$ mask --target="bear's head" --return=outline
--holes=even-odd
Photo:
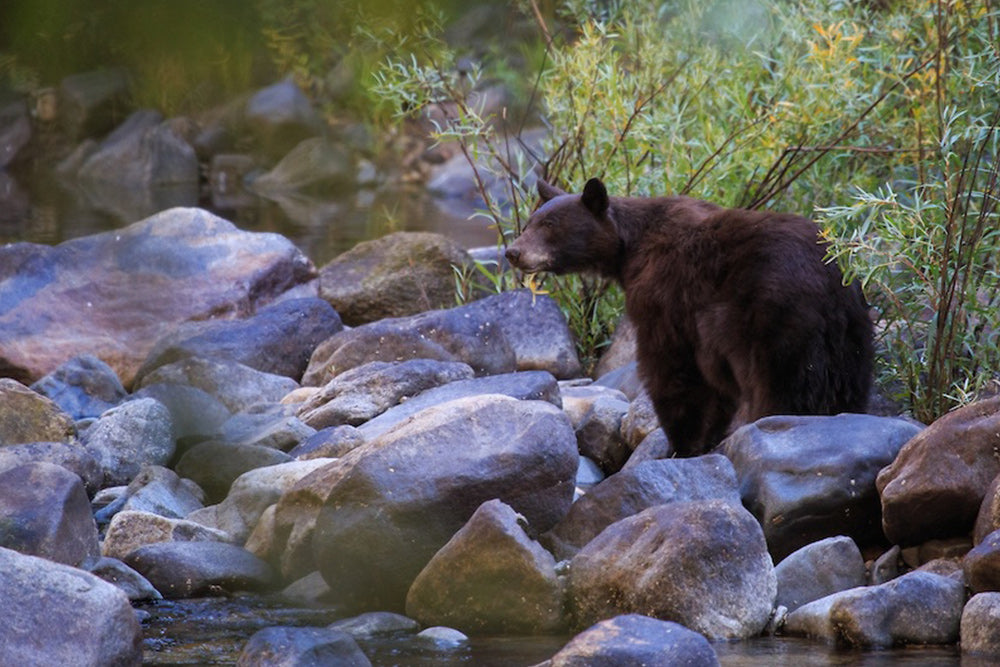
[[[586,184],[582,195],[568,194],[542,180],[538,180],[538,193],[542,203],[529,219],[521,234],[507,249],[506,256],[511,265],[527,273],[548,272],[559,274],[591,271],[611,276],[618,272],[619,236],[610,214],[610,200],[604,184],[598,179],[592,177]]]

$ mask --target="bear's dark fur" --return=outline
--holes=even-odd
[[[527,272],[596,272],[618,280],[624,286],[627,313],[636,327],[638,370],[675,452],[681,456],[699,455],[717,446],[733,422],[748,422],[770,414],[831,414],[864,411],[869,393],[873,361],[872,324],[859,285],[844,286],[838,266],[825,260],[826,247],[814,222],[795,215],[724,208],[688,197],[609,197],[603,182],[591,178],[581,195],[570,195],[540,181],[538,189],[543,202],[506,254],[511,264]]]

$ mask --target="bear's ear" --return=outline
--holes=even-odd
[[[557,187],[551,185],[542,179],[537,179],[537,191],[542,202],[546,202],[558,196],[568,194]]]
[[[583,193],[581,197],[581,201],[588,210],[597,217],[603,217],[609,206],[609,197],[605,186],[601,180],[597,178],[591,178],[586,184]]]

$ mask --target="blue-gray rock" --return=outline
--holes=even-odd
[[[246,317],[291,288],[314,278],[314,266],[290,241],[276,234],[241,232],[233,224],[199,209],[170,209],[121,229],[67,241],[54,247],[21,242],[0,247],[0,364],[6,375],[31,384],[72,357],[88,352],[106,361],[126,388],[131,387],[136,371],[156,342],[182,322],[211,319],[205,326],[235,317]],[[300,341],[299,329],[311,329],[304,312],[283,312],[284,336],[293,341]],[[299,359],[286,347],[274,346],[272,353],[304,367],[309,352],[297,351],[306,359]],[[257,351],[260,347],[249,337],[242,343]],[[327,328],[319,340],[333,334]]]
[[[109,486],[128,484],[146,464],[164,466],[170,463],[175,451],[173,420],[166,406],[153,398],[139,398],[120,405],[104,413],[84,434],[84,447],[99,463],[105,471],[105,483]]]
[[[298,379],[306,368],[313,350],[319,343],[338,333],[343,327],[335,310],[322,299],[308,297],[282,301],[261,309],[246,319],[191,322],[183,325],[157,342],[136,374],[139,380],[158,367],[193,356],[231,360],[261,371]]]
[[[412,583],[406,598],[406,614],[425,625],[446,625],[471,635],[508,635],[553,634],[565,628],[562,586],[556,572],[554,557],[525,533],[524,520],[509,506],[498,500],[491,500],[482,504],[463,527],[435,554]]]
[[[107,410],[121,403],[126,398],[127,393],[112,368],[92,354],[83,354],[67,361],[31,385],[31,389],[47,397],[57,404],[60,408],[76,420],[99,416]]]
[[[629,410],[629,402],[608,396],[603,396],[596,399],[582,417],[576,429],[579,450],[581,454],[595,461],[607,475],[613,474],[621,469],[632,453],[632,449],[625,441],[621,432],[622,422]]]
[[[996,456],[1000,443],[1000,395],[959,408],[941,417],[905,444],[897,457],[878,474],[877,485],[881,500],[883,530],[891,542],[904,547],[920,544],[932,539],[967,535],[973,527],[987,490],[1000,472],[1000,459]]]
[[[275,626],[259,630],[245,643],[236,663],[237,667],[321,667],[325,665],[336,665],[340,667],[368,667],[372,664],[353,638],[348,634],[327,628]]]
[[[363,639],[369,639],[377,637],[386,637],[416,634],[420,629],[420,624],[415,620],[406,616],[389,612],[369,612],[332,622],[327,628],[347,633],[356,638]]]
[[[83,570],[6,549],[0,547],[0,596],[5,621],[0,624],[0,665],[140,665],[142,661],[142,631],[126,595],[116,587]]]
[[[123,591],[131,601],[157,600],[162,599],[162,595],[141,575],[118,559],[107,557],[102,557],[93,562],[84,563],[86,570]]]
[[[44,462],[61,466],[81,478],[88,496],[92,498],[104,484],[104,470],[93,456],[78,442],[67,443],[63,442],[37,442],[18,445],[11,445],[0,447],[0,471],[6,470],[29,463]]]
[[[885,648],[902,644],[949,644],[958,641],[961,615],[965,601],[965,591],[962,583],[952,578],[921,571],[913,571],[882,585],[850,589],[824,597],[802,606],[787,616],[784,630],[790,634],[809,636],[866,648]]]
[[[699,667],[711,667],[719,664],[715,651],[705,637],[675,622],[661,620],[638,614],[625,614],[601,621],[572,638],[550,661],[551,667],[675,667],[681,665],[689,665]]]
[[[131,480],[122,494],[94,515],[100,524],[107,524],[117,512],[124,511],[148,512],[169,518],[183,518],[192,512],[203,507],[203,492],[190,480],[182,480],[173,470],[157,465],[147,465]]]
[[[331,458],[337,458],[345,455],[365,442],[364,436],[354,427],[346,425],[342,425],[321,429],[287,452],[291,457],[298,459]]]
[[[864,585],[866,581],[866,566],[860,551],[852,539],[843,536],[824,539],[801,548],[783,559],[775,568],[778,590],[776,605],[783,606],[790,612],[808,603],[834,593]]]
[[[177,463],[175,468],[178,474],[192,480],[205,491],[206,501],[210,504],[218,503],[226,497],[233,482],[239,477],[250,470],[285,463],[293,460],[290,456],[274,448],[254,445],[243,445],[213,441],[207,441],[196,445],[186,451]]]
[[[563,516],[571,503],[578,456],[572,429],[564,413],[546,402],[517,400],[503,396],[489,395],[461,399],[430,408],[371,442],[351,452],[341,461],[348,467],[327,493],[317,488],[312,495],[326,498],[311,539],[316,561],[337,602],[354,611],[402,611],[409,585],[431,558],[472,515],[481,503],[498,497],[526,517],[532,528],[545,531]]]
[[[739,639],[755,636],[763,630],[771,615],[777,588],[774,569],[758,522],[742,507],[721,500],[675,502],[656,506],[612,524],[580,550],[569,564],[568,604],[578,628],[618,614],[639,613],[679,623],[712,639]]]
[[[963,610],[960,625],[961,646],[963,655],[995,660],[1000,659],[1000,592],[986,592],[973,595],[966,604]]]
[[[322,134],[325,128],[325,124],[307,96],[289,78],[257,91],[248,99],[244,112],[245,122],[264,154],[273,160],[280,157],[306,138]]]
[[[299,407],[298,413],[305,423],[315,428],[322,428],[344,424],[356,426],[366,422],[399,403],[433,387],[473,377],[473,371],[467,364],[456,362],[443,362],[424,359],[412,359],[404,362],[370,362],[339,374]]]
[[[435,309],[449,308],[455,304],[455,267],[462,267],[470,263],[469,253],[445,235],[426,232],[397,232],[377,239],[360,243],[350,250],[338,256],[320,269],[319,296],[330,302],[348,326],[356,326],[389,317],[404,317]]]
[[[0,546],[73,566],[99,555],[97,527],[92,515],[88,498],[80,478],[62,467],[47,463],[31,463],[0,472]]]
[[[900,448],[922,428],[902,419],[855,414],[842,414],[835,416],[776,416],[764,418],[740,428],[722,443],[720,450],[733,462],[744,503],[762,524],[771,554],[779,560],[800,547],[826,537],[844,535],[851,537],[862,547],[883,542],[879,500],[874,482],[881,469],[893,461]]]
[[[269,565],[241,547],[221,542],[189,541],[176,541],[151,544],[133,550],[122,561],[141,574],[166,598],[184,598],[215,594],[221,592],[232,593],[244,591],[251,592],[265,592],[273,588],[276,582],[275,574]]]
[[[235,414],[222,425],[218,437],[222,441],[239,445],[251,445],[268,447],[288,452],[316,433],[316,429],[304,423],[292,414],[292,407],[278,404],[267,405],[257,405],[256,412]]]
[[[719,499],[739,506],[740,502],[734,469],[728,459],[720,455],[711,454],[687,459],[670,459],[649,461],[610,476],[592,488],[573,504],[569,512],[553,529],[543,536],[543,541],[559,559],[570,558],[611,524],[654,506],[681,501]]]

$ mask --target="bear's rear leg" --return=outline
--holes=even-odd
[[[680,457],[698,456],[714,449],[724,438],[736,411],[736,402],[722,395],[706,385],[690,385],[678,392],[657,396],[650,392],[660,422],[676,455]]]

